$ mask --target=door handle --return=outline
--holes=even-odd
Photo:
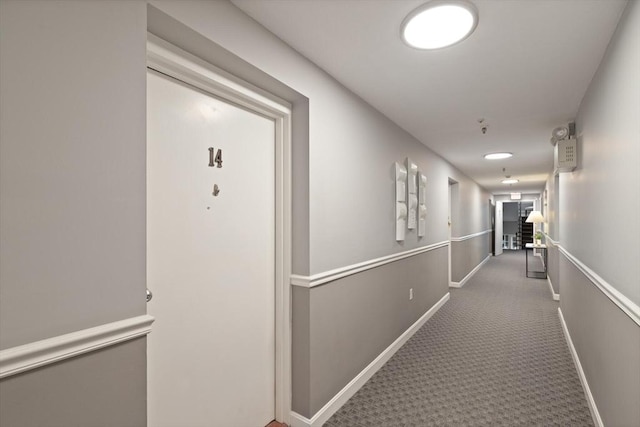
[[[147,288],[146,291],[146,301],[147,303],[151,301],[153,297],[153,293]]]

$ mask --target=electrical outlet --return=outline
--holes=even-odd
[[[414,295],[413,294],[413,288],[410,288],[409,293],[409,300],[412,300]]]

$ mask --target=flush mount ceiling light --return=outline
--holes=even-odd
[[[467,38],[476,28],[478,21],[478,12],[474,5],[466,1],[460,0],[443,1],[436,0],[425,4],[412,11],[403,22],[401,29],[402,38],[409,46],[420,49],[437,49],[453,45]]]
[[[519,180],[517,179],[510,178],[500,181],[504,184],[514,184],[519,182]]]
[[[513,154],[509,152],[498,152],[496,153],[492,153],[486,154],[485,153],[484,158],[488,160],[493,160],[504,159],[509,158],[513,156]]]

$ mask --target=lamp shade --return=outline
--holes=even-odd
[[[525,222],[530,223],[541,223],[545,222],[545,220],[540,211],[532,211],[527,218]]]

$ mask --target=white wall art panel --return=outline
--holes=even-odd
[[[395,210],[396,232],[396,241],[403,241],[405,238],[405,231],[407,224],[406,182],[407,178],[407,169],[402,165],[396,162],[395,165],[396,205]]]
[[[418,169],[417,164],[413,163],[408,157],[406,161],[407,168],[408,192],[407,200],[408,204],[408,214],[407,225],[408,229],[415,229],[417,225],[418,198],[417,189],[417,177]]]

